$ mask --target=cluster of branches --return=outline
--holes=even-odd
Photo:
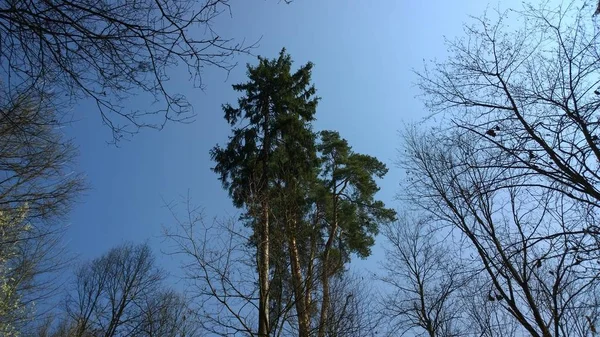
[[[52,275],[63,266],[62,261],[66,256],[60,241],[64,227],[60,225],[78,194],[84,189],[83,179],[72,168],[76,153],[71,141],[64,138],[61,130],[68,116],[63,109],[78,99],[90,99],[95,102],[103,120],[112,131],[115,141],[141,127],[161,128],[168,120],[186,121],[193,116],[192,108],[184,97],[168,89],[168,70],[177,67],[185,68],[196,86],[202,87],[201,70],[209,65],[229,71],[234,65],[230,59],[238,52],[247,52],[250,48],[221,37],[212,29],[215,19],[230,8],[227,0],[182,1],[178,0],[90,1],[2,0],[0,7],[0,334],[7,336],[16,333],[37,315],[33,309],[35,303],[43,302],[59,288]],[[139,110],[127,108],[123,103],[127,98],[139,94],[149,95],[159,107]]]
[[[467,37],[448,42],[450,56],[446,61],[435,63],[418,74],[425,102],[442,123],[432,127],[433,119],[405,131],[402,157],[398,164],[408,172],[401,197],[419,216],[406,219],[402,227],[414,228],[409,232],[394,226],[386,233],[390,240],[387,282],[396,290],[387,307],[403,329],[432,336],[591,336],[597,333],[600,308],[600,259],[598,221],[600,201],[599,187],[600,151],[599,134],[600,80],[599,34],[589,15],[590,3],[574,1],[555,7],[525,5],[523,9],[481,18],[465,29]],[[508,19],[521,24],[515,29],[505,24]]]
[[[8,97],[0,94],[0,314],[0,330],[3,335],[10,336],[18,331],[31,319],[35,319],[40,312],[34,312],[34,304],[47,300],[58,288],[53,278],[63,265],[65,253],[60,241],[64,227],[60,224],[78,194],[84,187],[81,176],[74,172],[72,167],[75,151],[70,141],[65,140],[60,130],[61,123],[51,104],[51,97],[41,92],[30,91]]]
[[[15,333],[40,313],[33,310],[34,304],[44,302],[59,288],[52,275],[63,266],[62,262],[66,255],[60,241],[65,227],[61,224],[75,199],[84,187],[82,176],[74,172],[73,165],[76,154],[72,142],[64,137],[61,130],[68,116],[63,109],[67,101],[84,97],[95,99],[105,122],[111,127],[115,140],[130,131],[114,120],[115,116],[122,117],[133,126],[162,126],[144,119],[149,114],[162,114],[164,120],[182,118],[190,108],[183,97],[168,92],[165,86],[167,69],[179,62],[185,65],[198,84],[201,67],[209,64],[227,69],[231,66],[227,62],[234,53],[245,49],[219,37],[210,28],[214,18],[227,8],[227,1],[190,2],[186,1],[8,1],[0,1],[0,282],[0,331],[7,336]],[[129,94],[146,92],[167,105],[156,112],[128,111],[120,104]],[[205,32],[193,34],[204,38],[191,38],[192,28],[206,28]]]
[[[175,225],[165,228],[165,235],[172,244],[171,253],[182,260],[182,268],[186,282],[186,291],[193,300],[190,304],[202,332],[217,336],[257,336],[259,291],[256,249],[251,243],[252,230],[234,219],[207,221],[201,209],[193,206],[190,199],[186,197],[185,201],[167,204],[175,220]],[[367,282],[370,278],[347,271],[336,275],[330,279],[330,300],[327,307],[327,321],[322,330],[325,336],[375,336],[384,330],[379,326],[381,318],[376,309],[375,294]],[[270,324],[275,325],[270,335],[277,336],[298,335],[297,316],[294,311],[295,299],[291,292],[290,279],[280,278],[270,280]],[[312,293],[313,310],[318,311],[320,299],[318,279],[313,284],[305,285],[306,289]],[[313,327],[310,332],[310,336],[318,334],[318,315],[313,318]],[[290,267],[285,262],[285,257],[278,256],[281,264],[277,268],[281,269]]]
[[[39,336],[52,337],[120,336],[159,337],[199,336],[199,327],[194,312],[190,310],[186,298],[164,285],[165,273],[157,267],[152,252],[147,244],[134,245],[129,243],[114,248],[100,257],[80,265],[76,270],[67,290],[63,313],[54,312],[55,318],[49,317],[38,325],[35,334]]]
[[[229,71],[233,67],[232,56],[239,52],[247,52],[251,46],[243,46],[220,36],[213,30],[214,21],[221,14],[229,10],[229,0],[205,0],[193,1],[171,0],[107,0],[61,1],[29,0],[25,1],[3,0],[0,4],[0,82],[5,93],[24,92],[32,89],[54,92],[60,101],[85,98],[95,101],[103,121],[112,130],[115,141],[141,127],[161,128],[168,120],[186,121],[193,117],[192,108],[185,97],[168,88],[168,70],[178,66],[186,69],[195,86],[202,87],[201,72],[208,65]],[[124,105],[125,100],[134,94],[146,94],[161,106],[138,110]]]
[[[60,225],[76,197],[84,188],[83,180],[72,168],[75,152],[71,141],[65,139],[61,131],[67,116],[63,108],[80,99],[90,99],[95,102],[104,122],[111,130],[115,141],[141,127],[161,128],[168,120],[186,121],[193,117],[192,108],[185,97],[168,89],[168,70],[178,67],[187,72],[195,86],[202,87],[201,72],[207,65],[229,71],[234,65],[231,60],[236,53],[245,53],[251,48],[219,36],[213,29],[214,20],[229,9],[229,0],[182,1],[178,0],[90,1],[0,0],[0,334],[8,336],[18,333],[28,322],[39,318],[33,304],[45,302],[59,288],[52,275],[62,267],[66,256],[60,241],[64,227]],[[138,94],[146,94],[154,100],[148,109],[132,109],[123,105],[126,99]]]
[[[233,86],[235,90],[246,94],[238,100],[238,107],[224,105],[225,117],[231,126],[233,134],[225,147],[216,146],[211,153],[216,165],[214,169],[229,192],[235,206],[243,209],[242,226],[229,222],[215,228],[204,225],[198,212],[188,209],[188,218],[178,221],[179,231],[168,233],[177,245],[175,251],[191,258],[190,264],[185,266],[200,298],[215,304],[202,310],[216,310],[205,313],[211,325],[208,330],[222,336],[239,334],[264,337],[296,334],[305,337],[315,335],[320,337],[350,335],[357,331],[373,331],[366,326],[374,321],[356,316],[357,304],[352,296],[334,303],[341,295],[335,281],[344,277],[345,266],[353,254],[363,257],[368,256],[380,223],[393,220],[396,213],[374,198],[378,188],[375,178],[382,178],[387,172],[385,165],[372,156],[355,153],[344,139],[335,131],[312,132],[312,124],[318,100],[310,80],[312,64],[305,64],[292,73],[290,56],[283,50],[275,60],[260,58],[257,66],[248,66],[249,82]]]

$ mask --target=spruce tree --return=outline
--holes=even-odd
[[[270,261],[271,222],[273,201],[281,192],[282,185],[288,188],[297,182],[282,182],[283,177],[301,176],[301,170],[312,165],[314,149],[314,136],[310,128],[310,123],[314,118],[318,99],[315,95],[316,91],[311,82],[312,63],[307,63],[292,73],[292,58],[283,49],[277,58],[272,60],[259,57],[259,65],[246,67],[249,82],[233,85],[233,89],[244,94],[239,98],[237,107],[227,104],[222,107],[227,121],[233,130],[226,147],[215,146],[211,151],[211,157],[216,163],[214,169],[236,207],[243,208],[254,229],[253,242],[257,249],[257,269],[259,277],[259,320],[258,335],[262,337],[269,336],[271,329],[269,317],[269,271],[272,265]]]

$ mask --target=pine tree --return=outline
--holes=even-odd
[[[343,271],[344,264],[348,262],[352,253],[362,257],[368,257],[371,252],[370,248],[374,243],[374,237],[378,232],[378,227],[381,223],[393,221],[396,214],[394,210],[386,208],[383,202],[375,199],[375,194],[380,190],[374,178],[382,178],[388,171],[385,165],[376,158],[371,156],[355,153],[345,140],[335,131],[321,131],[320,136],[320,142],[318,149],[321,155],[320,190],[320,201],[326,210],[323,231],[323,237],[324,245],[321,254],[321,283],[322,291],[321,314],[319,319],[318,336],[324,337],[327,324],[330,296],[329,281],[335,275]]]

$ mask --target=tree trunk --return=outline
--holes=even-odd
[[[327,320],[327,308],[329,304],[329,288],[327,271],[325,269],[322,274],[322,292],[323,290],[322,298],[320,318],[319,322],[318,337],[325,337],[325,331]],[[326,268],[325,263],[324,264],[324,268]]]
[[[260,230],[259,241],[259,266],[258,270],[259,276],[259,326],[258,337],[268,337],[269,333],[269,211],[268,204],[264,203],[263,206],[263,219]]]
[[[312,315],[312,293],[311,293],[314,282],[314,264],[317,248],[317,236],[315,232],[317,225],[316,220],[313,224],[311,239],[311,246],[306,275],[305,283],[306,285],[304,291],[305,292],[304,296],[305,306],[310,315]]]
[[[327,312],[329,305],[330,299],[329,278],[331,274],[329,268],[330,268],[329,257],[330,250],[333,244],[334,238],[336,234],[338,225],[337,223],[337,219],[335,219],[333,226],[330,231],[328,239],[324,249],[323,260],[323,269],[321,277],[322,279],[322,299],[318,333],[318,337],[324,337],[328,318],[327,316]],[[336,218],[335,214],[334,218]]]
[[[270,332],[269,319],[270,319],[269,306],[269,272],[270,262],[269,241],[270,231],[269,224],[269,208],[268,189],[270,176],[268,164],[271,144],[270,123],[269,96],[264,96],[262,104],[262,113],[264,117],[263,128],[264,135],[262,153],[262,175],[259,188],[264,199],[262,201],[262,220],[259,237],[259,265],[258,269],[259,277],[259,326],[258,337],[268,337]]]
[[[305,300],[305,295],[303,288],[304,283],[302,277],[302,273],[300,265],[300,261],[296,237],[296,221],[293,220],[288,233],[288,239],[291,263],[292,275],[292,281],[294,290],[295,304],[298,317],[299,337],[309,337],[310,325],[310,319]]]

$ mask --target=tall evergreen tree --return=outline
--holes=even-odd
[[[394,210],[385,207],[383,202],[375,199],[375,194],[380,190],[374,178],[382,178],[388,171],[385,164],[371,156],[355,153],[345,140],[335,131],[321,131],[318,149],[321,156],[320,186],[321,190],[320,197],[326,211],[322,231],[324,244],[321,254],[321,283],[322,291],[321,310],[318,329],[318,337],[324,337],[327,325],[330,296],[329,281],[335,275],[343,271],[343,265],[348,262],[352,253],[365,258],[371,254],[370,248],[374,243],[374,237],[378,232],[379,223],[394,221],[396,214]]]
[[[380,223],[393,220],[396,213],[374,198],[378,188],[375,178],[382,178],[387,172],[386,166],[374,157],[355,153],[348,144],[336,131],[322,131],[319,142],[311,127],[318,100],[310,80],[312,64],[308,63],[291,73],[291,57],[282,50],[278,58],[271,60],[260,58],[258,66],[248,66],[249,82],[232,86],[245,94],[238,101],[238,107],[224,105],[225,118],[232,127],[232,133],[226,146],[212,148],[211,155],[216,164],[214,170],[229,193],[235,206],[245,210],[244,218],[253,229],[251,243],[257,248],[257,267],[259,282],[259,336],[268,336],[285,324],[297,324],[299,337],[309,337],[312,323],[317,325],[319,336],[324,336],[330,316],[330,280],[341,273],[352,254],[364,257],[368,256]],[[286,322],[279,320],[292,306],[296,311],[295,320]],[[321,297],[321,310],[313,299]],[[314,297],[320,290],[321,296]]]
[[[310,83],[312,64],[307,63],[294,72],[291,71],[292,61],[290,55],[283,49],[277,59],[271,60],[259,57],[258,66],[247,66],[249,82],[233,85],[234,90],[245,93],[238,101],[238,108],[227,104],[223,106],[225,118],[232,128],[232,134],[226,147],[215,146],[211,151],[211,157],[216,163],[213,170],[218,174],[223,186],[229,193],[235,206],[244,209],[254,229],[253,243],[257,248],[257,256],[259,280],[259,322],[258,333],[260,337],[269,336],[271,329],[269,318],[269,296],[271,259],[270,254],[272,201],[281,191],[295,186],[296,182],[283,179],[293,176],[300,177],[303,170],[307,167],[311,167],[314,149],[314,136],[310,130],[310,123],[314,118],[318,100],[314,86]]]

